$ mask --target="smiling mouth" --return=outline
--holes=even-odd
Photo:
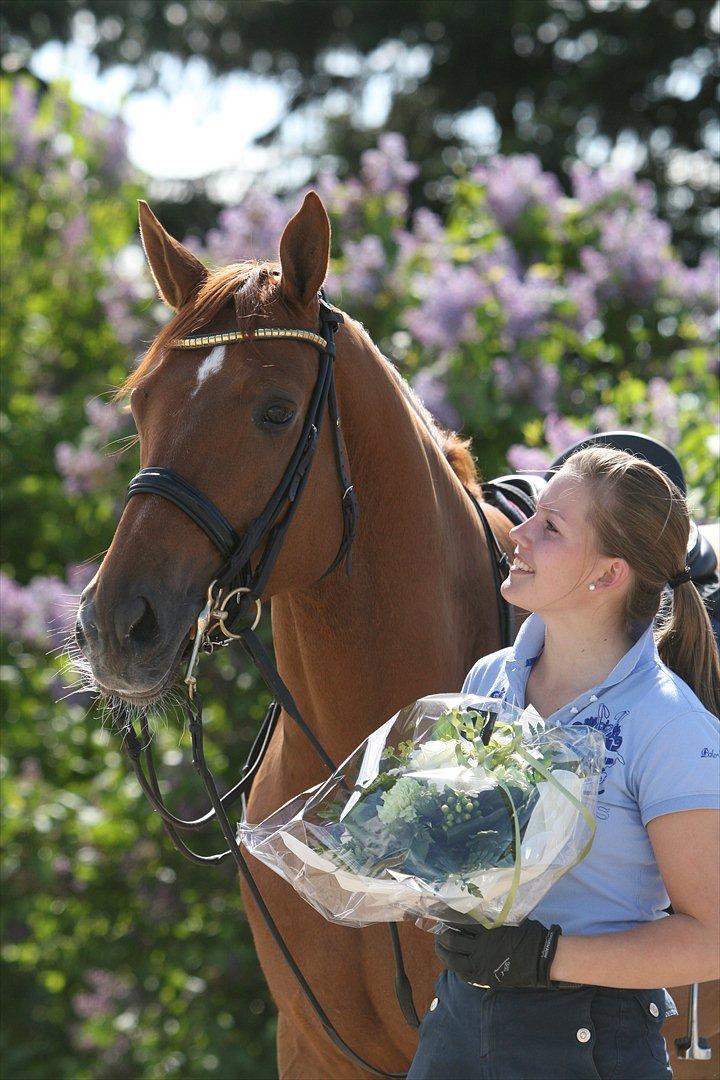
[[[531,575],[535,573],[532,567],[521,558],[517,552],[516,552],[513,560],[509,568],[511,574],[524,574]]]

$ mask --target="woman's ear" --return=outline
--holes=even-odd
[[[314,191],[310,191],[305,197],[302,207],[286,226],[280,242],[281,288],[287,300],[296,306],[305,307],[313,300],[325,279],[328,267],[330,247],[330,222],[322,201]]]
[[[629,581],[631,576],[631,572],[630,567],[626,560],[616,557],[611,562],[609,566],[606,570],[600,577],[596,579],[596,588],[616,588]]]
[[[143,246],[150,269],[160,295],[164,302],[174,309],[179,310],[206,279],[207,271],[203,264],[186,248],[166,231],[145,201],[138,200],[140,233]]]

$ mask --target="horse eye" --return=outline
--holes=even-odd
[[[290,419],[294,416],[294,410],[284,406],[278,405],[272,405],[268,407],[263,415],[262,421],[276,425],[282,425],[288,423]]]

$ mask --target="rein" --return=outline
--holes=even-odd
[[[317,445],[325,405],[330,416],[337,468],[342,494],[343,534],[338,551],[320,581],[344,561],[347,575],[351,573],[350,553],[357,527],[357,501],[350,478],[347,454],[340,423],[334,376],[335,334],[344,317],[327,303],[321,292],[319,333],[291,328],[272,328],[189,337],[170,342],[170,348],[192,349],[251,339],[293,339],[313,345],[319,352],[318,375],[300,436],[283,476],[264,509],[240,538],[220,510],[196,487],[171,469],[151,466],[140,470],[129,484],[125,503],[138,494],[158,495],[175,504],[203,530],[224,559],[208,589],[206,603],[197,618],[185,681],[188,699],[182,704],[188,716],[193,762],[209,798],[211,809],[196,819],[182,819],[171,812],[164,803],[151,750],[151,740],[146,717],[141,720],[139,734],[126,706],[122,720],[123,743],[143,793],[160,817],[165,831],[181,855],[199,865],[216,865],[232,857],[278,947],[329,1039],[350,1061],[376,1076],[400,1080],[407,1074],[386,1072],[368,1063],[343,1040],[324,1011],[285,942],[255,882],[226,813],[239,799],[246,810],[246,799],[283,709],[295,721],[331,773],[337,768],[299,712],[296,703],[255,630],[261,615],[261,598],[305,486]],[[195,673],[201,651],[209,652],[238,639],[274,697],[253,744],[239,781],[221,797],[205,758],[202,701],[197,689]],[[396,970],[395,991],[405,1019],[412,1028],[420,1026],[405,970],[397,926],[390,922],[389,927]],[[205,857],[192,850],[179,833],[199,830],[215,819],[227,845],[225,850]],[[507,558],[501,551],[478,501],[470,496],[481,518],[490,552],[494,581],[499,597],[500,567],[507,567]],[[513,634],[512,609],[501,597],[500,616],[504,643],[511,644]],[[249,561],[265,537],[266,542],[254,573]],[[247,620],[254,604],[256,615],[251,625]]]

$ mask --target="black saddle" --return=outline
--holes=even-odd
[[[529,471],[522,474],[509,474],[482,484],[483,499],[499,508],[514,524],[519,524],[535,513],[538,498],[553,475],[574,452],[590,446],[609,446],[641,457],[658,467],[686,494],[687,487],[681,465],[673,451],[662,443],[648,436],[628,431],[612,431],[591,436],[570,447],[555,459],[547,471]],[[716,636],[720,646],[720,581],[716,552],[692,520],[686,559],[692,574],[692,579],[706,606],[713,623]]]

